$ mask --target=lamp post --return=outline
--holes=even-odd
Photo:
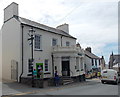
[[[30,63],[32,66],[32,87],[34,87],[34,83],[33,70],[33,64],[34,60],[33,55],[33,47],[34,49],[33,45],[34,35],[35,31],[33,28],[29,29],[29,33],[27,34],[31,37],[27,39],[31,42],[31,61],[30,62],[32,63]]]

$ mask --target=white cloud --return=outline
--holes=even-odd
[[[67,1],[63,0],[14,0],[14,2],[18,3],[19,5],[19,15],[22,17],[30,19],[41,23],[44,24],[55,27],[62,23],[69,23],[70,29],[70,34],[76,37],[84,49],[85,48],[88,46],[91,46],[94,53],[101,55],[103,54],[107,56],[111,52],[104,52],[104,47],[111,43],[117,43],[118,39],[118,30],[117,22],[118,20],[118,8],[117,1],[119,0],[111,0],[115,2],[104,2],[109,0],[107,0],[98,2],[90,2],[90,0],[71,0]],[[3,9],[12,2],[13,2],[13,0],[0,0],[0,27],[2,26],[3,22]],[[91,0],[94,1],[98,1],[96,0]],[[112,48],[113,47],[109,48],[112,49]]]

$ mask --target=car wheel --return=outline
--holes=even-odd
[[[116,80],[115,84],[118,85],[118,80]]]
[[[101,80],[102,84],[104,84],[104,81]]]

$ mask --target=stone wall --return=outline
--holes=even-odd
[[[40,79],[36,78],[35,80],[34,78],[34,87],[43,88],[51,86],[55,86],[54,78],[50,78]],[[21,78],[21,83],[24,84],[28,85],[32,87],[32,78],[24,77]],[[73,83],[77,82],[80,82],[85,81],[85,76],[83,75],[79,75],[81,76],[71,77],[71,79],[75,82]],[[61,77],[60,78],[59,85],[63,85],[63,81]]]
[[[42,88],[50,86],[54,86],[54,79],[53,78],[45,79],[40,79],[36,78],[35,80],[34,78],[34,87],[37,87]],[[32,86],[32,78],[24,77],[21,78],[21,83],[24,84]]]

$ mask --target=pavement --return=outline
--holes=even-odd
[[[112,95],[116,95],[118,94],[118,90],[117,85],[107,84],[102,84],[99,79],[95,78],[93,79],[87,79],[86,82],[79,82],[66,85],[59,86],[57,87],[53,86],[45,88],[33,88],[30,86],[25,85],[18,83],[7,83],[3,84],[3,89],[4,89],[3,91],[4,95],[8,95],[7,97],[17,96],[30,95],[44,95],[48,96],[59,95],[108,95],[108,94]]]
[[[100,81],[100,80],[96,78],[94,79],[88,79],[84,82],[79,82],[66,85],[58,86],[59,87],[53,86],[52,86],[44,88],[34,88],[30,86],[23,84],[15,82],[11,82],[7,83],[9,82],[3,83],[2,84],[2,95],[23,95],[32,94],[36,93],[41,92],[41,94],[46,92],[49,91],[60,90],[64,89],[71,88],[78,86],[80,86],[95,84],[99,83]]]

